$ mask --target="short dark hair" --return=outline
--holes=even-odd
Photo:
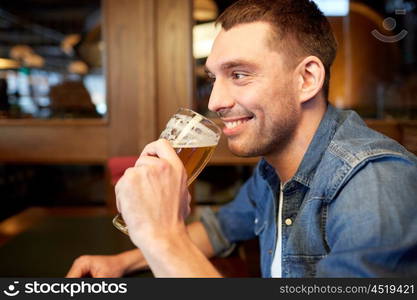
[[[269,23],[273,27],[272,45],[279,45],[280,50],[289,57],[293,58],[293,63],[297,64],[301,58],[311,55],[318,57],[322,61],[326,73],[323,88],[324,95],[327,101],[329,90],[330,72],[330,68],[335,58],[337,49],[337,44],[329,23],[327,19],[313,1],[307,0],[239,0],[227,8],[218,18],[216,23],[221,25],[224,30],[228,30],[237,25],[242,24],[260,21]]]

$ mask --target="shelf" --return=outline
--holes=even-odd
[[[69,119],[57,119],[59,118],[51,119],[36,119],[26,118],[24,119],[0,119],[0,126],[31,126],[40,127],[55,126],[53,127],[60,126],[107,126],[109,122],[107,118],[91,118]]]

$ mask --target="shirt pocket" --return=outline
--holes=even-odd
[[[283,276],[288,277],[316,277],[316,267],[319,261],[327,255],[286,255],[283,259],[283,265],[284,269],[283,272]]]

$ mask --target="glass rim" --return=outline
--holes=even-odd
[[[217,129],[221,133],[222,130],[221,127],[216,124],[216,123],[205,116],[189,108],[181,107],[179,107],[176,112],[175,114],[176,114],[181,111],[186,111],[194,114],[199,116],[204,120],[208,122]]]

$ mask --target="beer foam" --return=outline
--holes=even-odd
[[[214,132],[202,124],[203,117],[197,114],[192,117],[184,115],[176,114],[169,121],[166,127],[162,133],[161,132],[160,138],[164,138],[171,142],[172,146],[177,148],[182,147],[209,147],[216,146],[221,135]]]

